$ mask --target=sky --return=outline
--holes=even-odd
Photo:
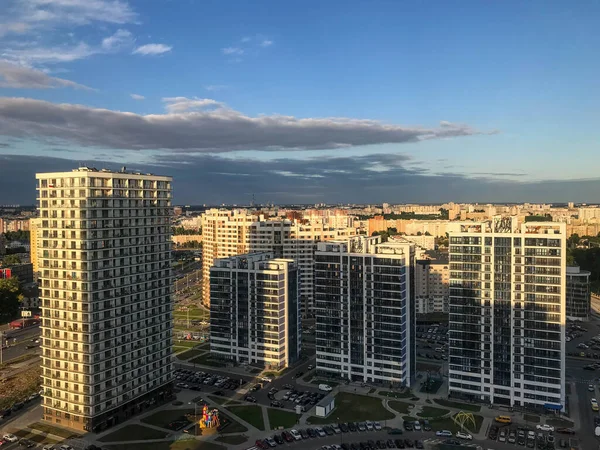
[[[596,162],[600,143],[600,61],[599,2],[588,0],[575,2],[553,1],[331,1],[127,0],[1,0],[0,5],[0,204],[35,203],[35,172],[64,171],[84,165],[100,168],[127,168],[174,176],[174,201],[183,204],[248,204],[254,197],[257,203],[508,202],[598,202],[600,183]]]

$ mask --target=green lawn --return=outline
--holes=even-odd
[[[228,425],[224,427],[219,431],[222,433],[240,433],[248,431],[248,428],[238,422],[222,412],[223,411],[219,411],[219,415],[221,424],[222,427],[227,421]]]
[[[124,427],[99,439],[99,441],[106,442],[132,441],[137,440],[144,440],[161,439],[167,437],[169,433],[165,431],[163,432],[137,424],[132,424]]]
[[[269,421],[271,429],[277,429],[278,427],[289,428],[295,425],[297,421],[297,416],[295,413],[279,409],[271,408],[267,409]]]
[[[186,409],[164,410],[158,411],[155,413],[140,420],[143,421],[142,422],[159,427],[166,428],[168,424],[176,420],[181,420],[185,419],[187,414],[194,415],[195,413],[195,408],[184,408]],[[196,412],[200,415],[202,411],[200,407],[196,409]]]
[[[449,411],[451,410],[439,408],[427,406],[424,406],[420,412],[416,414],[420,417],[427,418],[432,418],[444,416],[451,412]]]
[[[13,433],[20,438],[25,438],[42,445],[49,444],[57,444],[59,441],[50,438],[44,435],[31,433],[26,430],[18,430]]]
[[[151,443],[127,444],[107,446],[103,446],[104,449],[109,450],[226,450],[226,447],[209,442],[190,439],[187,440],[183,440]]]
[[[178,347],[193,348],[197,346],[198,344],[199,346],[198,341],[188,340],[182,339],[174,342],[174,347]]]
[[[476,404],[464,403],[443,399],[434,399],[435,402],[440,405],[465,411],[480,412],[481,406]]]
[[[182,360],[188,360],[192,358],[198,357],[204,354],[206,352],[203,350],[187,350],[182,353],[178,354],[178,358]]]
[[[70,430],[58,427],[48,424],[37,422],[36,423],[30,424],[28,428],[37,430],[46,433],[54,435],[59,436],[66,439],[69,438],[78,438],[81,436],[76,433]]]
[[[312,416],[307,420],[312,424],[319,424],[337,422],[362,421],[365,420],[385,420],[395,418],[394,414],[383,407],[381,399],[370,396],[366,396],[342,392],[336,395],[335,400],[335,410],[326,418],[321,418]]]
[[[527,422],[539,423],[540,421],[540,416],[529,414],[524,414],[524,420]]]
[[[399,391],[379,391],[378,394],[384,396],[392,398],[410,398],[414,397],[414,394],[408,389],[405,390],[401,392]]]
[[[227,409],[234,414],[251,425],[260,430],[264,431],[265,429],[262,411],[261,407],[253,405],[249,405],[247,406],[229,406]]]
[[[409,413],[410,407],[414,405],[412,405],[408,403],[399,401],[388,401],[388,405],[393,409],[399,413],[405,414]]]
[[[442,430],[449,430],[454,433],[462,429],[452,419],[455,415],[451,417],[437,418],[429,419],[430,424],[435,431]],[[472,433],[477,433],[480,429],[483,421],[483,417],[478,415],[474,415],[475,423],[475,428],[471,422],[465,422],[465,429]],[[418,418],[410,417],[404,417],[403,420],[412,420],[410,421],[418,420]]]
[[[212,357],[210,353],[205,354],[189,360],[190,363],[203,365],[207,366],[218,367],[225,367],[227,363],[223,360]]]
[[[179,309],[182,307],[177,307],[173,314],[174,318],[181,319],[186,319],[187,321],[188,316],[190,320],[208,320],[209,316],[209,312],[201,308],[193,308],[193,307],[189,309],[189,317],[188,315],[188,311]]]

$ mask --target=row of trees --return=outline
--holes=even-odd
[[[201,229],[187,229],[183,227],[173,227],[172,229],[173,235],[194,235],[201,234]]]
[[[13,241],[29,242],[30,236],[30,231],[19,230],[17,231],[4,233],[6,240],[10,242]]]
[[[23,297],[17,277],[11,277],[13,278],[0,279],[0,323],[5,323],[15,319],[18,314],[20,302],[22,301]]]

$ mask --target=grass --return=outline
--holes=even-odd
[[[104,436],[97,440],[104,442],[116,442],[123,441],[144,440],[161,439],[167,437],[169,433],[163,432],[136,424],[128,425],[114,432]]]
[[[185,418],[189,414],[193,415],[195,411],[193,408],[191,409],[162,410],[140,420],[143,422],[151,425],[159,427],[166,428],[168,424],[176,420],[180,420]],[[202,414],[201,408],[197,408],[198,415]]]
[[[44,433],[50,434],[61,437],[66,439],[71,438],[78,438],[81,436],[76,433],[70,430],[43,423],[37,422],[29,425],[28,424],[28,428],[33,429],[40,431]]]
[[[22,355],[19,356],[4,362],[0,368],[5,368],[9,366],[10,365],[18,364],[29,360],[35,358],[39,358],[40,356],[41,355],[30,353]]]
[[[212,357],[210,353],[205,354],[197,357],[188,361],[190,363],[202,365],[216,367],[222,367],[226,366],[227,362],[223,360]]]
[[[226,450],[226,447],[209,442],[190,439],[187,440],[183,440],[163,442],[149,443],[126,444],[109,446],[102,447],[108,450]]]
[[[409,390],[407,389],[401,392],[393,391],[379,391],[378,394],[384,396],[394,398],[411,398],[415,395]]]
[[[222,433],[240,433],[248,431],[248,428],[233,419],[229,416],[220,411],[219,414],[221,425],[227,423],[227,426],[223,427],[220,431]]]
[[[184,360],[189,360],[189,359],[203,355],[206,352],[204,351],[195,350],[191,349],[193,350],[187,350],[177,356],[179,359]]]
[[[336,422],[344,422],[370,420],[385,420],[395,418],[394,414],[383,407],[381,399],[374,397],[341,392],[335,396],[335,410],[326,418],[322,418],[313,416],[308,419],[311,424],[318,424]]]
[[[220,436],[214,440],[228,444],[235,445],[239,445],[247,441],[249,439],[245,436],[241,435],[234,435],[230,436]]]
[[[234,406],[228,407],[228,410],[240,418],[261,431],[265,431],[264,421],[261,407],[253,405],[248,406]]]
[[[268,417],[271,429],[276,429],[280,427],[287,428],[291,427],[295,425],[297,421],[297,415],[291,412],[273,408],[267,408]]]
[[[398,413],[407,414],[413,405],[410,404],[405,402],[395,401],[389,401],[388,404],[391,408],[398,412]]]
[[[433,399],[437,404],[451,408],[459,409],[464,411],[477,412],[481,411],[481,406],[479,405],[459,402],[443,399]]]
[[[9,407],[18,402],[23,401],[30,395],[39,391],[41,371],[41,367],[33,367],[22,371],[17,374],[6,379],[2,383],[2,395],[0,395],[0,409],[4,409]]]
[[[53,439],[41,434],[37,434],[31,433],[26,430],[19,430],[12,433],[21,438],[25,438],[42,445],[49,444],[57,444],[59,441]]]
[[[418,416],[424,418],[432,418],[441,417],[446,415],[451,412],[449,411],[451,410],[439,408],[427,406],[423,406],[421,412],[417,413]]]
[[[174,346],[177,347],[193,348],[199,345],[197,341],[180,339],[175,342],[174,341]]]

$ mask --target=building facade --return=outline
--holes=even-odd
[[[411,299],[413,295],[414,277],[413,269],[414,245],[407,243],[382,243],[380,236],[369,237],[357,236],[343,241],[323,242],[318,244],[315,259],[316,364],[319,373],[328,376],[338,376],[348,380],[410,386],[414,379],[415,366],[414,311]]]
[[[38,255],[39,243],[39,239],[41,220],[40,218],[31,218],[30,221],[30,261],[33,266],[34,278],[35,276],[36,280],[39,275],[39,259]]]
[[[38,186],[40,298],[42,311],[41,342],[42,356],[43,420],[80,430],[98,431],[122,421],[153,403],[171,397],[172,369],[171,227],[170,222],[171,198],[171,178],[146,174],[80,168],[69,172],[36,174]]]
[[[449,253],[450,260],[449,371],[449,395],[469,398],[483,403],[540,409],[560,410],[564,407],[566,292],[566,224],[552,222],[526,223],[519,226],[515,217],[502,218],[496,217],[491,221],[464,225],[460,232],[450,234]]]
[[[591,305],[591,291],[590,278],[591,272],[582,270],[577,266],[568,266],[566,272],[566,309],[567,319],[585,321],[589,320]]]
[[[268,253],[254,253],[217,260],[210,272],[211,295],[210,308],[210,338],[211,354],[242,363],[257,365],[278,370],[285,368],[297,361],[300,354],[300,317],[298,287],[298,270],[294,261],[274,258]]]
[[[449,262],[446,260],[424,259],[417,259],[415,266],[415,302],[417,314],[440,313],[449,313],[449,305],[448,301],[449,295]]]

